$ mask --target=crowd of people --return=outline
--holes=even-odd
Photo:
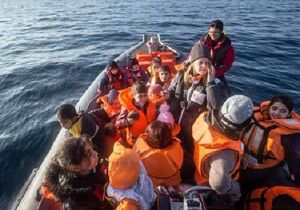
[[[69,131],[70,136],[58,150],[47,170],[42,186],[43,195],[49,199],[53,199],[61,204],[61,208],[66,210],[87,209],[148,210],[155,207],[154,203],[157,198],[157,186],[169,187],[180,192],[182,183],[191,186],[195,185],[208,186],[218,195],[228,195],[232,209],[266,210],[293,209],[300,209],[300,116],[293,110],[294,104],[291,97],[284,95],[272,96],[256,107],[250,98],[244,95],[233,95],[225,76],[232,66],[235,56],[234,49],[229,38],[224,32],[223,22],[215,19],[209,26],[208,32],[195,43],[184,63],[184,68],[173,75],[168,65],[163,64],[160,56],[154,56],[149,67],[144,70],[139,64],[139,60],[134,57],[129,60],[125,71],[119,67],[117,62],[111,60],[101,75],[98,91],[98,109],[87,112],[77,112],[72,104],[62,104],[57,111],[57,119],[62,127]],[[166,49],[156,39],[151,39],[148,45],[150,53]]]

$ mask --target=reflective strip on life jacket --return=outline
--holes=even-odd
[[[281,143],[281,137],[284,135],[288,135],[296,133],[300,133],[300,117],[294,112],[291,119],[280,119],[270,120],[267,114],[268,108],[269,103],[263,102],[259,108],[257,107],[253,109],[255,110],[254,117],[254,122],[251,123],[245,131],[241,139],[245,146],[245,153],[244,158],[249,168],[258,169],[262,169],[269,168],[275,166],[279,164],[284,160],[285,156],[284,149]]]

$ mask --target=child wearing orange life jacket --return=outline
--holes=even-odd
[[[104,185],[107,181],[107,176],[104,172],[106,169],[102,167],[104,166],[99,164],[99,159],[96,151],[93,150],[90,140],[87,137],[83,136],[79,138],[72,138],[68,139],[59,147],[57,152],[48,166],[42,186],[42,191],[44,196],[49,199],[53,199],[61,204],[61,209],[71,210],[74,209],[107,210],[112,208],[108,204],[104,199],[104,190],[103,192]]]
[[[148,174],[156,186],[162,185],[169,186],[175,186],[182,182],[192,182],[195,169],[192,158],[181,146],[181,142],[177,137],[172,136],[171,131],[169,127],[166,123],[159,121],[154,121],[148,125],[145,133],[140,135],[138,139],[133,148],[139,155],[146,169]]]
[[[106,141],[108,137],[112,136],[112,131],[114,134],[115,130],[113,123],[111,124],[110,120],[106,113],[101,109],[92,111],[88,113],[86,112],[82,112],[78,113],[73,105],[69,104],[63,104],[58,108],[57,113],[57,119],[62,127],[68,130],[73,137],[78,138],[82,135],[86,134],[90,137],[94,147],[99,154],[101,158],[107,158],[110,152],[110,148],[107,141]]]
[[[171,130],[171,133],[173,137],[175,137],[179,134],[181,127],[176,123],[174,118],[172,114],[169,110],[169,105],[165,104],[162,104],[159,108],[159,114],[157,118],[157,120],[163,122],[167,124]]]
[[[120,113],[121,109],[121,104],[120,104],[118,96],[119,96],[119,92],[114,89],[111,89],[108,94],[100,97],[97,99],[97,103],[100,104],[102,104],[102,106],[104,110],[113,123],[115,123],[116,118],[119,113]]]
[[[130,86],[136,81],[141,81],[145,83],[146,84],[148,82],[149,78],[146,72],[142,69],[141,69],[137,59],[135,58],[131,58],[129,62],[128,69],[126,73],[126,79],[128,83],[128,86]]]
[[[152,206],[155,200],[155,196],[153,184],[146,171],[143,164],[134,150],[126,148],[118,142],[114,146],[113,152],[109,158],[108,172],[109,178],[109,185],[107,186],[106,193],[108,200],[112,200],[116,210],[149,210]]]
[[[102,71],[100,75],[98,91],[98,95],[101,96],[108,94],[109,90],[113,89],[117,90],[121,90],[126,88],[128,85],[126,78],[126,77],[122,71],[119,67],[117,63],[117,62],[112,60],[112,61],[109,62],[104,71]]]
[[[128,147],[132,147],[136,140],[139,135],[144,132],[148,124],[156,119],[156,111],[155,106],[148,98],[148,91],[146,85],[142,82],[135,82],[132,87],[121,91],[119,95],[119,99],[122,106],[121,112],[117,118],[116,122],[116,126],[119,130],[126,129],[126,137],[125,141]]]

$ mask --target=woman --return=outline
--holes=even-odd
[[[187,150],[192,154],[193,148],[193,140],[191,135],[192,131],[191,127],[198,115],[207,109],[219,109],[228,96],[227,90],[224,85],[220,80],[215,78],[215,69],[212,64],[209,51],[203,42],[199,42],[192,48],[190,64],[186,71],[180,71],[172,81],[169,87],[169,100],[170,110],[174,116],[179,125],[184,125],[179,138],[184,139],[183,143]]]

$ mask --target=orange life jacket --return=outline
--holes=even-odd
[[[292,117],[287,119],[280,119],[270,120],[268,114],[269,102],[263,102],[259,107],[254,107],[254,120],[249,126],[244,133],[242,137],[242,141],[244,144],[244,149],[245,151],[244,158],[246,166],[253,169],[264,169],[272,167],[277,165],[281,163],[285,158],[285,154],[284,149],[281,143],[281,137],[284,135],[288,135],[296,133],[300,133],[300,116],[293,112],[292,113]]]
[[[273,201],[275,198],[281,195],[287,195],[295,200],[299,203],[300,203],[300,188],[283,186],[273,186],[275,187],[270,187],[260,188],[255,190],[251,193],[250,197],[246,202],[246,210],[270,210],[272,209]]]
[[[207,112],[204,112],[198,117],[192,127],[192,134],[194,141],[194,153],[193,155],[196,168],[195,175],[194,177],[197,184],[208,184],[208,172],[210,171],[205,170],[205,162],[210,157],[222,150],[232,150],[236,152],[236,161],[235,166],[231,173],[233,179],[238,179],[238,170],[240,166],[240,161],[242,153],[242,145],[240,141],[236,141],[231,139],[219,132],[214,129],[206,123],[204,119]]]
[[[108,97],[109,96],[105,95],[101,97],[100,98],[103,104],[103,108],[110,118],[113,118],[120,113],[121,108],[119,109],[116,108],[111,105],[108,101]]]
[[[183,163],[184,156],[184,152],[181,146],[179,139],[173,137],[172,144],[162,149],[155,149],[150,147],[147,143],[148,136],[146,134],[142,134],[138,139],[135,144],[133,148],[139,155],[146,169],[147,173],[153,182],[157,186],[162,185],[169,186],[173,186],[177,185],[181,182],[180,169]]]
[[[133,103],[132,91],[130,87],[126,89],[122,90],[119,95],[119,99],[122,106],[125,107],[128,111],[132,111],[133,110],[137,111],[139,115],[139,119],[126,129],[126,135],[127,141],[131,147],[133,145],[140,134],[144,132],[148,124],[155,120],[156,116],[156,111],[155,106],[149,99],[148,102],[148,106],[145,114],[142,110],[137,108]]]

